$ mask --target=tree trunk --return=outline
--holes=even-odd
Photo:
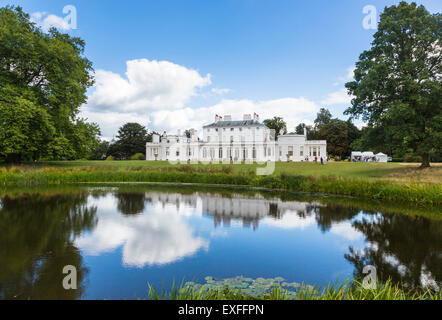
[[[429,153],[424,153],[422,156],[422,163],[420,167],[421,168],[429,168],[430,166]]]

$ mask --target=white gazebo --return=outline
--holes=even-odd
[[[382,153],[379,153],[375,155],[377,163],[378,162],[387,163],[388,161],[388,157],[387,155]]]

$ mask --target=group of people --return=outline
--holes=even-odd
[[[325,165],[327,164],[328,158],[326,157],[320,157],[321,165]],[[318,156],[315,156],[314,161],[316,163],[318,163]],[[306,157],[305,160],[307,162],[310,160],[309,157]]]

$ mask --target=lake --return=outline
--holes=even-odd
[[[148,283],[159,289],[170,289],[172,282],[191,281],[204,283],[206,277],[221,279],[243,276],[254,279],[280,277],[289,282],[323,285],[356,276],[363,277],[363,266],[371,265],[376,267],[378,280],[384,281],[389,278],[408,287],[416,288],[421,286],[440,287],[442,280],[442,222],[438,218],[415,216],[409,206],[398,207],[391,204],[361,201],[354,199],[314,195],[243,190],[137,185],[85,185],[3,190],[0,194],[0,299],[118,299],[147,298]],[[62,285],[65,265],[75,266],[77,273],[78,290],[65,290]]]

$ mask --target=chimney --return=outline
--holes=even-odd
[[[167,135],[166,131],[164,131],[163,136],[166,137]]]
[[[231,115],[225,115],[224,117],[224,121],[232,121],[232,119]]]
[[[216,114],[215,118],[215,122],[216,124],[219,120],[219,116],[220,115]]]
[[[251,120],[252,119],[250,114],[244,114],[243,119],[243,120],[247,121],[245,120]]]
[[[254,113],[254,120],[258,122],[259,122],[259,115],[256,113]]]

